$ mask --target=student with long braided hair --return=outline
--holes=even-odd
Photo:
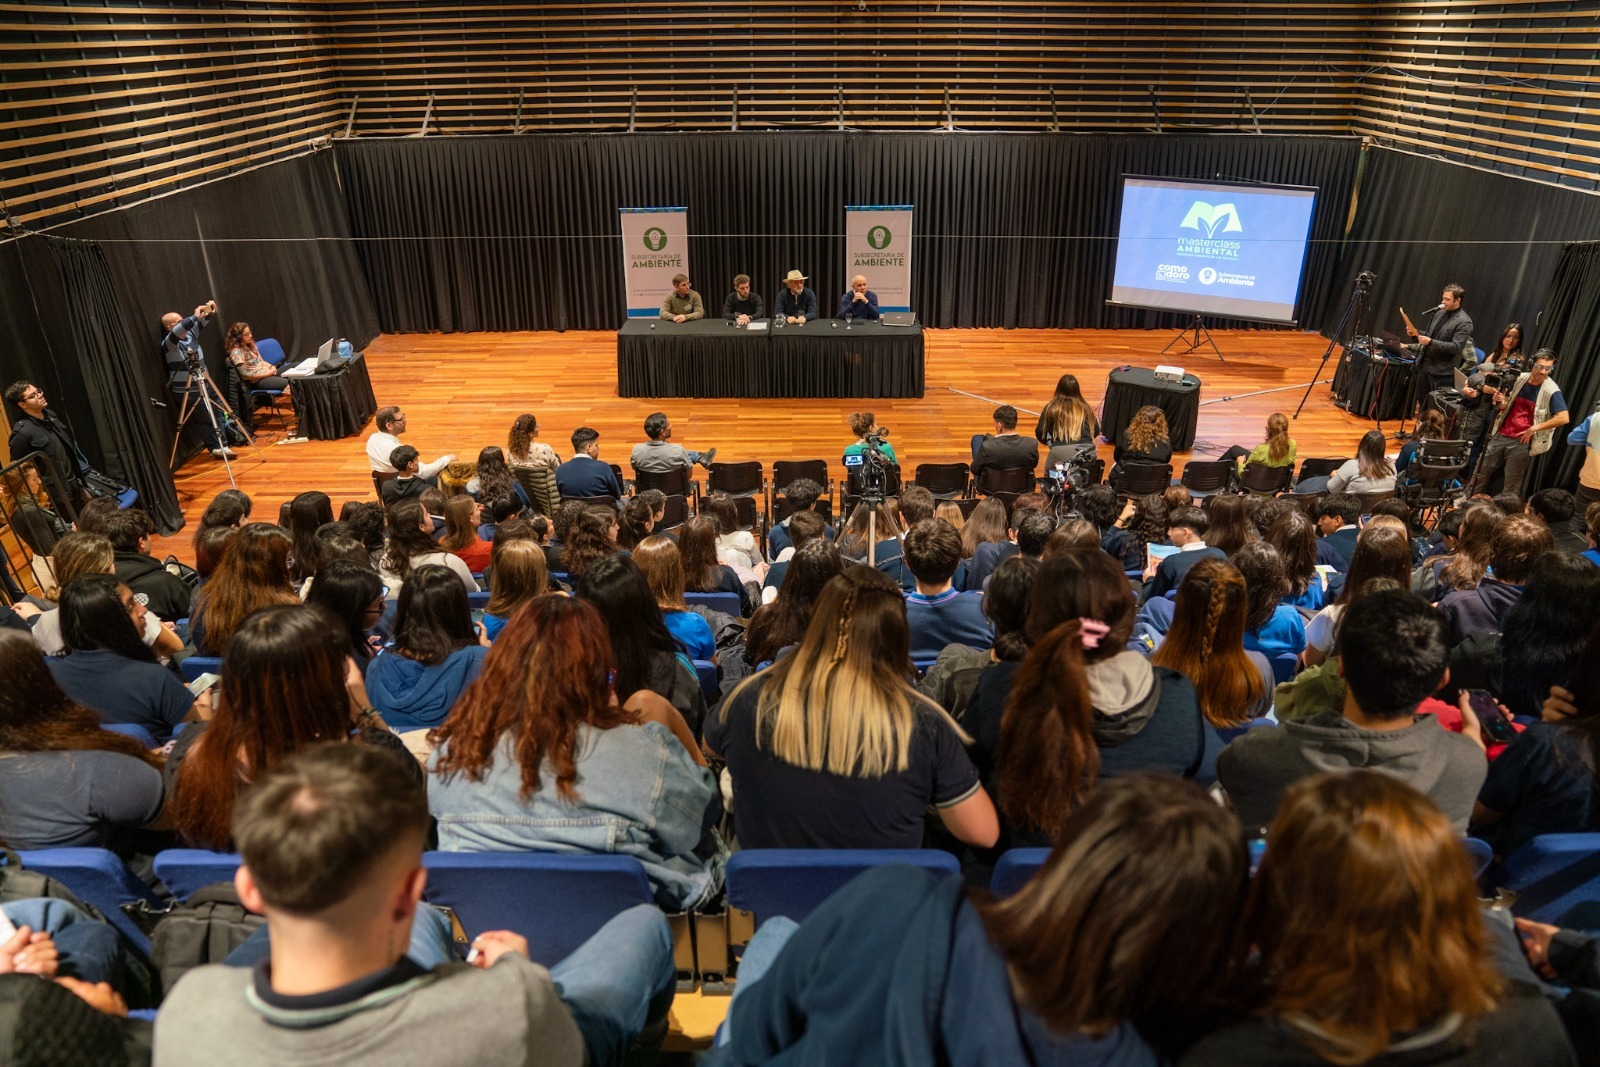
[[[1244,578],[1229,562],[1209,559],[1200,561],[1186,574],[1178,590],[1172,624],[1151,662],[1184,675],[1194,685],[1201,712],[1210,724],[1226,735],[1265,713],[1270,706],[1274,680],[1271,665],[1260,652],[1246,652],[1243,641],[1249,599]]]
[[[1135,616],[1133,596],[1118,564],[1101,549],[1072,548],[1043,562],[1031,590],[1026,634],[1031,646],[1022,663],[998,662],[983,673],[963,723],[976,739],[972,755],[986,779],[997,786],[1001,809],[1014,844],[1049,844],[1097,780],[1141,770],[1165,771],[1206,783],[1213,781],[1220,739],[1201,713],[1193,684],[1176,671],[1150,664],[1140,653],[1125,651]]]

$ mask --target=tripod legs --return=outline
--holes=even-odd
[[[1201,316],[1196,313],[1190,326],[1186,327],[1161,350],[1161,355],[1165,355],[1168,350],[1181,341],[1187,342],[1187,347],[1177,354],[1186,355],[1194,352],[1205,344],[1209,344],[1219,361],[1225,362],[1225,358],[1204,324]]]

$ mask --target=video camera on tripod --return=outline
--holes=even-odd
[[[860,486],[859,497],[874,504],[882,503],[886,497],[888,468],[891,462],[882,448],[890,435],[889,428],[879,426],[863,437],[864,449],[860,454],[843,456],[843,462],[848,474],[855,476]]]
[[[1085,445],[1063,459],[1046,465],[1043,488],[1050,512],[1059,520],[1078,516],[1071,504],[1073,496],[1079,491],[1094,483],[1095,479],[1092,464],[1098,455],[1093,445]]]

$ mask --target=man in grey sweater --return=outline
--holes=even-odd
[[[1339,634],[1340,670],[1346,684],[1343,712],[1326,712],[1273,729],[1249,731],[1224,748],[1217,761],[1218,777],[1247,831],[1259,831],[1273,820],[1286,787],[1302,778],[1328,771],[1367,767],[1396,776],[1429,796],[1464,834],[1475,799],[1486,777],[1487,763],[1481,735],[1475,728],[1459,734],[1443,729],[1433,715],[1416,714],[1419,703],[1447,681],[1449,650],[1443,617],[1422,599],[1407,591],[1373,592],[1354,601],[1345,612]]]
[[[253,969],[206,965],[184,976],[162,1006],[155,1029],[156,1065],[224,1064],[235,1067],[320,1063],[432,1067],[442,1063],[573,1065],[622,1063],[630,1041],[654,1018],[664,1018],[673,985],[670,936],[663,915],[647,905],[623,912],[550,972],[529,960],[526,940],[508,931],[485,932],[476,939],[473,963],[448,963],[428,971],[404,955],[426,879],[421,859],[428,818],[426,794],[390,754],[349,742],[312,747],[261,779],[238,803],[233,830],[243,860],[235,882],[245,906],[265,913],[271,936],[271,961]]]

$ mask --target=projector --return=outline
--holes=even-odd
[[[1158,365],[1154,370],[1153,375],[1157,380],[1177,383],[1181,383],[1184,379],[1185,375],[1183,368],[1163,365]]]

